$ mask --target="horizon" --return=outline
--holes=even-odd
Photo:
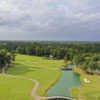
[[[91,42],[89,43],[94,42],[95,43],[100,42],[100,41],[77,41],[71,40],[73,41],[61,40],[63,41],[59,40],[0,40],[0,42]]]

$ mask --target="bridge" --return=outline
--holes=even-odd
[[[53,96],[51,97],[47,97],[44,99],[49,100],[76,100],[69,97],[59,96]],[[43,98],[42,97],[42,99],[43,99]]]

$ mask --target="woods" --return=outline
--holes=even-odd
[[[4,49],[9,50],[7,51],[12,53],[6,57],[10,57],[9,58],[8,62],[6,60],[7,64],[9,61],[9,64],[12,59],[11,54],[13,55],[15,53],[24,54],[34,56],[40,56],[49,57],[55,59],[63,59],[66,61],[64,62],[71,61],[72,64],[74,64],[79,67],[83,70],[88,73],[93,73],[97,71],[97,73],[100,69],[100,65],[99,67],[100,61],[100,43],[98,42],[61,42],[45,41],[32,42],[15,41],[11,42],[13,41],[1,41],[0,44],[0,49]],[[7,52],[5,51],[0,51],[5,55],[9,54],[4,52]],[[1,66],[3,66],[2,64]]]

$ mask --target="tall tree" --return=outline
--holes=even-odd
[[[0,51],[0,69],[1,69],[3,74],[5,74],[5,70],[9,65],[14,58],[13,58],[11,54],[6,51],[8,50],[3,49],[1,50]]]

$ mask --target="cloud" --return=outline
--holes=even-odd
[[[99,9],[100,11],[100,4],[99,6],[100,1],[96,0],[97,1],[90,0],[86,0],[82,1],[78,0],[62,0],[64,1],[58,0],[0,0],[0,39],[25,39],[32,40],[32,39],[49,40],[47,39],[54,40],[92,40],[94,36],[96,41],[96,35],[99,33],[100,29],[99,30],[100,21],[99,23],[100,18],[100,14]],[[80,38],[77,37],[79,36]]]

